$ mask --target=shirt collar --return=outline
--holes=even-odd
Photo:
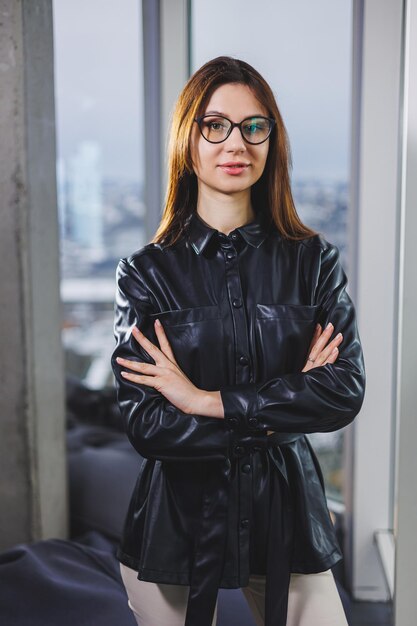
[[[187,221],[188,227],[188,238],[196,254],[201,254],[214,235],[224,237],[225,235],[216,229],[210,226],[201,218],[197,212],[193,212],[189,217]],[[268,235],[269,229],[264,220],[257,214],[254,221],[239,227],[230,232],[229,237],[234,232],[238,232],[248,244],[254,247],[259,247]],[[272,223],[272,217],[270,223]]]

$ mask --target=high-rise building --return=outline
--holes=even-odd
[[[71,217],[71,237],[78,243],[87,247],[98,250],[103,249],[103,209],[102,186],[101,149],[97,142],[89,141],[83,141],[78,146],[77,152],[70,160],[68,187],[69,187],[69,209]]]

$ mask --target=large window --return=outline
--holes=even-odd
[[[347,212],[348,208],[351,63],[351,0],[277,0],[273,2],[261,0],[256,3],[215,0],[192,0],[191,56],[193,72],[209,59],[222,55],[230,55],[246,61],[259,70],[272,87],[289,134],[293,159],[292,186],[298,212],[303,221],[339,247],[344,268],[348,271]],[[327,495],[341,501],[343,484],[342,457],[344,431],[326,434],[308,435],[319,456],[325,477]]]
[[[63,304],[63,339],[66,351],[67,373],[78,377],[91,387],[100,388],[113,382],[109,356],[114,344],[112,331],[116,265],[119,258],[129,254],[143,245],[145,208],[143,200],[144,168],[142,78],[142,42],[141,3],[134,0],[115,2],[54,0],[55,79],[58,159],[57,172],[61,243],[61,289]]]

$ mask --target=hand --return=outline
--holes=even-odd
[[[330,363],[334,363],[338,356],[338,350],[337,346],[342,342],[343,338],[342,334],[340,333],[326,346],[327,343],[330,338],[334,328],[331,323],[322,331],[321,325],[318,323],[309,348],[309,358],[313,360],[314,362],[308,359],[307,360],[302,372]]]
[[[326,348],[325,346],[333,331],[333,324],[331,324],[322,332],[321,324],[317,324],[316,329],[309,347],[309,358],[313,359],[314,363],[307,359],[306,363],[302,371],[304,372],[327,363],[334,363],[338,355],[338,349],[337,347],[343,339],[342,333],[339,333]],[[274,431],[267,431],[267,435],[273,434]]]
[[[202,392],[190,380],[178,366],[162,325],[156,320],[154,325],[160,348],[155,345],[135,326],[131,329],[133,336],[155,361],[155,365],[153,364],[134,361],[117,357],[116,361],[120,364],[141,374],[123,371],[121,373],[123,377],[133,382],[150,386],[161,393],[180,410],[186,413],[193,413],[192,409]]]

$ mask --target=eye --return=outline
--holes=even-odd
[[[244,132],[251,135],[258,133],[265,133],[269,128],[269,124],[266,120],[262,119],[256,118],[244,125]]]
[[[223,126],[220,122],[211,122],[210,124],[209,122],[209,127],[213,130],[217,130],[223,128],[224,128],[224,124]]]
[[[216,119],[204,120],[204,126],[210,130],[215,132],[222,131],[226,130],[228,127],[226,120],[223,120],[218,118]]]

